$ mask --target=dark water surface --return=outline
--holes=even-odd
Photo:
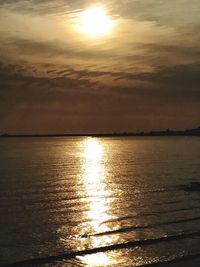
[[[138,266],[198,255],[200,251],[200,192],[185,192],[181,186],[200,180],[200,137],[164,137],[158,138],[146,137],[144,138],[54,138],[0,139],[0,265],[38,258],[42,258],[46,260],[28,261],[18,266],[111,266]]]

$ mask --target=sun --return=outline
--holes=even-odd
[[[82,32],[92,37],[96,37],[108,34],[111,30],[112,26],[112,22],[110,18],[107,16],[106,11],[103,7],[93,7],[91,8],[86,9],[88,10],[83,11],[81,21],[81,28]]]

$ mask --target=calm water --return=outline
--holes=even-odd
[[[0,139],[0,265],[36,258],[46,258],[47,262],[27,262],[24,266],[139,266],[155,262],[161,262],[190,255],[200,254],[200,192],[185,192],[180,186],[200,179],[200,138],[189,137],[153,138],[148,138],[76,138]],[[61,255],[60,261],[48,257],[53,255]]]

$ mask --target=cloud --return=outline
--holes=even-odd
[[[113,71],[104,71],[73,68],[70,66],[59,66],[62,68],[59,70],[57,65],[50,64],[49,66],[45,65],[46,73],[41,72],[42,66],[39,72],[36,68],[30,73],[30,66],[10,65],[0,64],[1,96],[1,100],[7,96],[9,101],[10,92],[16,96],[15,101],[26,98],[25,96],[32,99],[34,95],[34,99],[38,97],[43,102],[48,95],[48,100],[53,100],[61,98],[69,92],[77,92],[81,94],[104,94],[124,96],[128,94],[130,97],[144,99],[151,98],[157,101],[175,102],[179,101],[188,102],[200,102],[200,87],[199,89],[200,79],[199,74],[200,68],[200,64],[186,65],[179,65],[170,67],[160,66],[154,72],[141,73],[137,73]],[[110,77],[110,78],[108,83],[104,82],[105,77]]]
[[[178,66],[171,68],[160,68],[154,73],[138,73],[95,71],[73,69],[69,66],[62,66],[62,71],[57,69],[57,65],[45,64],[45,69],[52,71],[38,74],[36,70],[29,74],[30,66],[17,64],[18,65],[0,63],[0,111],[1,123],[0,130],[4,131],[28,133],[35,132],[77,132],[90,131],[95,132],[129,130],[143,130],[153,128],[153,129],[165,127],[183,127],[196,124],[198,119],[193,115],[200,113],[200,95],[198,86],[199,82],[199,65],[187,66]],[[106,75],[112,77],[114,82],[106,86],[101,83],[92,81],[94,77],[102,78]],[[119,87],[116,83],[122,79],[134,82],[131,86],[127,86],[124,81]],[[151,83],[151,86],[143,86],[144,81]],[[74,75],[77,78],[70,78]],[[184,76],[184,80],[180,79]]]
[[[66,8],[66,9],[70,6],[63,0],[58,1],[52,0],[54,1],[46,0],[41,1],[35,0],[31,0],[27,1],[23,0],[2,0],[0,3],[0,7],[3,8],[14,10],[15,10],[22,13],[28,13],[47,14],[51,14],[60,13],[60,11]]]
[[[119,16],[123,18],[134,19],[145,21],[151,21],[163,25],[180,29],[186,25],[191,24],[198,26],[200,25],[199,16],[200,4],[199,0],[167,0],[169,1],[161,0],[131,0],[121,1],[117,0],[107,1],[104,0],[100,3],[105,6],[106,6],[109,11],[110,15],[115,17]],[[75,0],[71,1],[59,0],[46,0],[42,1],[38,0],[2,0],[0,3],[0,8],[4,8],[8,9],[15,10],[22,13],[28,13],[44,15],[56,14],[65,15],[75,14],[78,12],[91,5],[91,1],[83,0]]]
[[[109,59],[118,58],[118,55],[112,53],[112,50],[108,49],[102,51],[102,50],[98,51],[94,49],[76,48],[75,48],[71,45],[66,46],[66,45],[61,42],[53,41],[43,42],[45,41],[39,41],[28,39],[11,38],[7,40],[7,44],[8,44],[24,54],[33,55],[33,54],[38,55],[48,55],[54,57],[61,56],[65,56],[69,58],[81,58],[82,60],[89,59]]]
[[[68,128],[72,131],[107,131],[143,129],[147,128],[176,126],[187,127],[197,122],[197,115],[200,110],[200,81],[199,74],[200,70],[199,27],[199,17],[197,13],[200,2],[195,0],[179,0],[175,1],[153,0],[100,1],[107,7],[109,15],[119,23],[111,36],[97,40],[79,34],[72,29],[71,19],[77,16],[92,1],[36,0],[1,0],[0,4],[1,20],[0,29],[1,33],[0,82],[0,105],[1,129],[31,131],[35,130],[49,132],[64,131]]]
[[[122,17],[129,18],[135,18],[139,20],[146,21],[150,21],[158,23],[158,24],[177,28],[184,27],[183,25],[191,24],[200,25],[199,17],[200,3],[198,0],[175,0],[177,1],[171,0],[166,1],[164,0],[147,0],[149,1],[141,0],[127,0],[122,3],[118,4],[113,4],[114,7]],[[119,3],[119,1],[115,1],[115,3]]]

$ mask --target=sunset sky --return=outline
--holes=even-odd
[[[154,130],[170,128],[180,129],[196,127],[200,125],[200,0],[132,0],[90,1],[73,0],[69,1],[59,0],[0,0],[0,133],[75,133]]]

